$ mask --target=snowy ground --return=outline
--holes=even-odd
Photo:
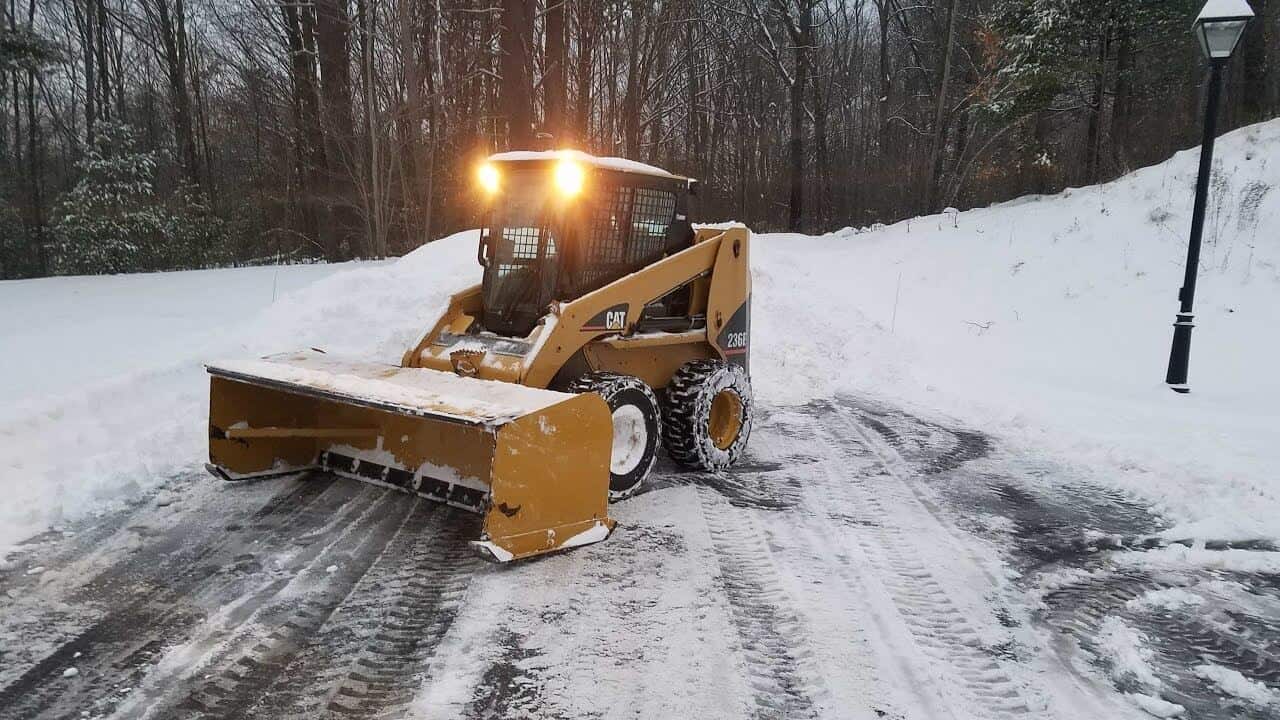
[[[763,411],[747,462],[722,478],[660,470],[647,493],[614,507],[624,530],[606,544],[507,568],[478,566],[461,550],[467,519],[401,496],[330,479],[227,487],[202,478],[206,390],[200,361],[309,347],[392,362],[438,313],[447,294],[477,279],[472,232],[437,242],[393,264],[235,270],[0,283],[0,336],[13,351],[0,354],[0,552],[0,602],[0,717],[315,715],[321,709],[472,717],[1133,717],[1273,717],[1280,707],[1280,382],[1273,370],[1280,358],[1280,121],[1223,137],[1199,289],[1189,397],[1172,394],[1162,383],[1183,261],[1195,152],[1107,185],[857,232],[756,236],[753,378]]]

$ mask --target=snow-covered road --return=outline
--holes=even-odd
[[[1273,691],[1280,673],[1280,561],[1271,547],[1186,549],[1155,538],[1163,520],[1135,499],[1077,478],[1072,471],[1005,448],[979,432],[921,419],[871,400],[844,396],[798,406],[765,408],[746,462],[728,475],[685,474],[661,465],[646,492],[614,506],[621,530],[605,543],[529,562],[495,567],[473,558],[463,542],[477,531],[472,515],[358,482],[322,477],[233,485],[200,476],[180,476],[117,513],[24,544],[0,579],[8,603],[0,621],[0,717],[397,717],[1126,718],[1181,706],[1190,718],[1263,718],[1278,710]]]

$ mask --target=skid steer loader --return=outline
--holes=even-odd
[[[392,366],[336,358],[315,350],[248,360],[210,363],[209,470],[226,481],[318,470],[397,488],[483,514],[483,535],[471,544],[490,560],[505,561],[603,540],[615,527],[606,505],[636,492],[652,467],[661,444],[679,465],[709,470],[725,469],[742,453],[751,430],[749,230],[740,225],[693,227],[688,212],[696,182],[647,165],[571,151],[503,153],[491,156],[476,172],[486,209],[477,254],[483,282],[452,297],[446,313]]]

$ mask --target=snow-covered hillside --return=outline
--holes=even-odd
[[[1236,131],[1220,141],[1198,300],[1189,396],[1177,396],[1162,385],[1185,248],[1197,152],[1191,151],[1107,185],[864,230],[847,230],[819,237],[780,234],[755,236],[754,378],[761,401],[775,407],[847,391],[907,404],[918,414],[946,413],[1010,441],[1046,450],[1087,469],[1094,481],[1117,485],[1158,502],[1177,523],[1175,535],[1280,537],[1280,380],[1274,371],[1280,342],[1280,121]],[[103,506],[203,463],[206,383],[200,361],[308,347],[392,362],[438,313],[447,295],[479,279],[473,231],[433,243],[396,262],[359,266],[254,269],[1,283],[0,424],[0,484],[8,500],[0,510],[0,549],[46,526]]]
[[[758,366],[753,369],[767,398],[796,400],[844,387],[907,401],[918,411],[948,412],[986,430],[1090,466],[1102,482],[1118,484],[1163,505],[1173,516],[1190,522],[1170,531],[1187,535],[1280,537],[1280,373],[1274,371],[1280,361],[1280,122],[1271,121],[1220,138],[1201,262],[1188,396],[1176,395],[1163,384],[1186,254],[1198,149],[1107,184],[1046,197],[1030,197],[984,209],[921,218],[866,231],[847,230],[820,237],[771,234],[756,244]]]

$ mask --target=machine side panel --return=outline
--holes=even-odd
[[[724,360],[747,369],[749,365],[750,337],[750,305],[751,281],[749,253],[750,231],[743,227],[733,227],[724,231],[711,280],[708,302],[708,337]]]
[[[633,341],[623,338],[593,343],[587,346],[584,351],[593,370],[613,372],[638,377],[654,389],[665,387],[673,376],[684,364],[696,360],[718,357],[716,350],[706,342],[706,334],[704,330],[685,334],[681,341],[663,344],[647,343],[640,339]]]

